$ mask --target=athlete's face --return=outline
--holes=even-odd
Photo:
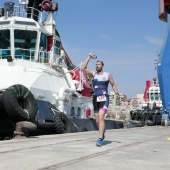
[[[97,72],[101,72],[103,69],[102,63],[101,62],[97,62],[96,65],[96,70]]]

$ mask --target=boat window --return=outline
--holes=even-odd
[[[150,99],[153,100],[154,100],[154,94],[152,93],[150,93]]]
[[[10,21],[2,21],[1,20],[0,25],[5,25],[10,23]]]
[[[61,43],[60,41],[56,40],[54,49],[54,53],[59,55],[60,54],[59,51]]]
[[[14,42],[15,54],[15,58],[17,58],[30,59],[30,60],[34,58],[35,49],[37,36],[37,31],[23,30],[14,30]]]
[[[155,100],[158,100],[159,98],[158,93],[155,93]]]
[[[149,93],[147,93],[147,98],[149,101],[150,98]]]
[[[57,35],[60,39],[60,36],[57,29],[55,29],[55,35]]]
[[[38,57],[38,62],[44,63],[48,63],[49,62],[47,50],[47,35],[43,33],[41,33],[40,42],[39,50]]]
[[[40,42],[40,48],[43,48],[45,51],[47,48],[47,35],[43,33],[41,33]]]
[[[1,59],[6,58],[11,55],[10,44],[10,30],[0,30],[0,57]]]
[[[22,25],[32,26],[36,26],[36,23],[32,22],[19,21],[15,21],[15,24]]]

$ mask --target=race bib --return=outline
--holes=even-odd
[[[102,96],[97,96],[97,102],[101,102],[106,101],[106,96],[104,95],[100,95]]]

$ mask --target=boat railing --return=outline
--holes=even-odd
[[[36,57],[35,53],[36,55],[36,50],[32,49],[15,48],[14,48],[14,58],[17,59],[23,59],[33,61],[40,63],[48,63],[49,61],[49,53],[45,51],[38,51],[38,55],[36,58],[35,55]],[[0,49],[0,59],[6,59],[10,56],[12,56],[11,53],[11,49]]]
[[[144,102],[147,103],[155,103],[153,102],[157,103],[161,103],[163,101],[159,98],[160,99],[155,98],[157,99],[151,99],[153,100],[149,99],[148,99]]]
[[[24,8],[24,9],[20,7],[22,6],[14,6],[13,16],[21,17],[26,18],[31,18],[39,22],[40,23],[44,22],[43,21],[43,18],[42,11],[40,11],[32,7]]]
[[[14,55],[16,59],[21,59],[28,60],[40,63],[49,63],[49,53],[46,51],[41,51],[43,50],[38,51],[38,56],[37,54],[37,50],[31,49],[15,48],[14,51],[15,51],[15,55]]]
[[[0,59],[7,59],[10,55],[11,57],[11,49],[0,49]]]
[[[66,67],[65,58],[65,57],[60,54],[60,50],[61,51],[58,47],[58,52],[54,53],[51,51],[48,52],[42,48],[40,50],[30,49],[19,48],[15,48],[13,49],[0,49],[0,59],[8,59],[8,57],[13,56],[13,59],[19,59],[28,60],[34,62],[46,64],[52,65],[54,62],[56,66],[57,65],[58,65]]]

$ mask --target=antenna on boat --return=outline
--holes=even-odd
[[[22,6],[23,10],[25,10],[27,5],[28,5],[29,1],[27,0],[25,1],[19,0],[19,4]]]
[[[154,62],[155,67],[155,70],[157,70],[158,64],[158,59],[157,59],[154,60],[155,64]],[[160,54],[157,50],[157,58],[161,55]]]

